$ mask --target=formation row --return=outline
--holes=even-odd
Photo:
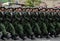
[[[45,38],[49,38],[54,36],[54,37],[58,37],[59,34],[60,34],[60,11],[59,10],[56,10],[56,12],[53,11],[51,10],[51,11],[48,10],[48,11],[45,11],[45,9],[42,10],[42,11],[39,11],[39,12],[37,11],[35,12],[35,11],[34,12],[23,12],[19,10],[18,12],[16,11],[14,12],[12,11],[12,9],[9,10],[9,11],[4,11],[4,9],[2,11],[0,11],[0,32],[2,32],[2,36],[1,36],[1,39],[7,38],[8,39],[8,38],[11,38],[15,40],[17,39],[17,36],[19,36],[21,39],[25,40],[25,36],[31,39],[35,39],[35,37],[37,37],[37,38],[40,37],[41,38],[45,37]],[[9,35],[8,35],[10,33],[11,37],[9,37]],[[36,36],[34,37],[34,36]],[[8,32],[8,33],[7,32]]]
[[[35,8],[37,7],[30,8],[32,7],[28,8],[28,7],[23,8],[23,7],[14,8],[8,7],[10,8],[0,7],[0,11],[3,12],[1,11],[10,12],[8,11],[17,12],[41,12],[39,11],[43,12],[44,11],[49,12],[47,11],[52,12],[50,11],[55,12],[59,11],[60,13],[60,8]]]

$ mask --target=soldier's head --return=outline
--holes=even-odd
[[[8,13],[9,11],[10,7],[9,9],[8,7]]]
[[[59,7],[59,11],[60,13],[60,9]]]
[[[5,11],[8,12],[8,8],[6,8]]]
[[[1,6],[0,8],[0,13],[1,11]]]
[[[1,13],[1,8],[0,11]]]
[[[5,11],[5,7],[1,7],[1,10],[4,11]]]
[[[50,11],[53,12],[55,10],[52,8],[50,8]]]
[[[54,12],[56,12],[56,8],[52,8],[54,9]]]
[[[59,12],[59,9],[56,9],[56,12]]]
[[[19,12],[22,12],[22,8],[20,6],[18,9]]]
[[[48,7],[47,9],[48,13],[50,10]]]
[[[30,8],[29,12],[32,12],[32,8]]]
[[[15,8],[15,12],[18,12],[19,9],[17,8]]]
[[[46,8],[42,8],[43,13],[45,10],[46,12]]]
[[[40,10],[37,8],[34,10],[37,12]]]
[[[13,12],[13,8],[9,8],[9,12]]]
[[[26,8],[22,8],[23,12],[27,11],[26,10]]]
[[[33,12],[38,12],[38,8],[33,8]]]
[[[30,8],[26,8],[26,12],[29,12]]]
[[[39,11],[42,11],[42,8],[39,8]]]

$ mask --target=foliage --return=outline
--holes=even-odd
[[[41,0],[26,0],[26,6],[33,7],[40,4],[41,2]]]

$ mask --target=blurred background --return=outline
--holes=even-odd
[[[60,0],[0,0],[0,6],[13,6],[11,7],[15,6],[16,8],[16,4],[18,8],[19,6],[26,7],[56,7],[60,8]]]

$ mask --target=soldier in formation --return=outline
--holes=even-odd
[[[20,39],[16,37],[20,36],[19,37],[24,40],[26,39],[26,37],[33,40],[33,39],[38,38],[43,38],[44,37],[50,39],[48,38],[54,37],[58,37],[58,36],[60,33],[60,9],[58,8],[39,8],[41,9],[37,8],[20,8],[22,7],[16,8],[8,8],[0,7],[0,32],[2,32],[1,40],[2,38],[4,41],[4,38],[8,38],[6,39],[13,38],[11,39],[15,40]]]

